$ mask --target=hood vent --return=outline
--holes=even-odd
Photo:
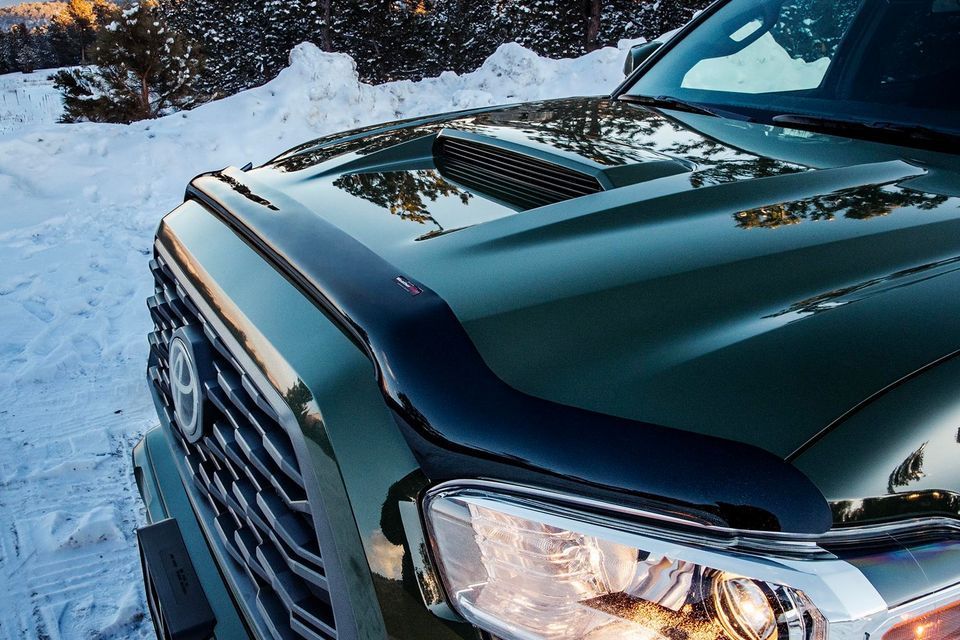
[[[436,140],[434,150],[435,164],[443,176],[481,194],[506,203],[520,209],[531,209],[603,191],[601,183],[592,175],[530,156],[472,140],[440,135]]]

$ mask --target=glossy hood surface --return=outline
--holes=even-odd
[[[658,111],[607,99],[582,98],[517,106],[418,121],[306,144],[249,173],[251,178],[284,192],[438,293],[451,306],[489,367],[509,385],[538,397],[604,413],[749,443],[785,458],[819,434],[832,421],[878,391],[960,346],[956,320],[960,315],[960,160],[954,156],[673,111]],[[604,191],[536,208],[522,208],[439,171],[433,149],[437,135],[459,136],[578,170],[598,178]]]

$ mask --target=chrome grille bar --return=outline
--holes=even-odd
[[[148,339],[152,353],[149,375],[163,403],[162,411],[173,426],[173,433],[199,493],[206,498],[214,515],[210,527],[250,581],[248,592],[256,594],[246,605],[260,614],[274,639],[305,638],[312,640],[336,640],[337,634],[326,574],[310,507],[294,447],[277,414],[190,299],[159,255],[150,264],[156,282],[155,293],[147,302],[155,327]],[[188,325],[202,329],[209,346],[216,379],[206,381],[203,391],[207,402],[205,434],[197,443],[189,443],[177,430],[170,386],[168,344],[177,328]]]

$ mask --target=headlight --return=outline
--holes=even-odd
[[[440,576],[452,606],[468,621],[500,638],[511,640],[794,640],[863,640],[865,633],[887,632],[891,640],[907,640],[901,616],[894,619],[882,597],[859,570],[809,541],[788,541],[749,545],[736,536],[713,538],[673,526],[651,526],[635,519],[613,518],[599,510],[570,506],[488,483],[440,486],[424,499],[424,516]],[[923,636],[924,640],[944,640],[947,636]],[[953,628],[954,616],[942,626]]]

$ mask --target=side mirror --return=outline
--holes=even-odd
[[[633,71],[663,44],[657,41],[649,42],[633,46],[628,53],[624,65],[623,70],[625,76],[630,75]]]

